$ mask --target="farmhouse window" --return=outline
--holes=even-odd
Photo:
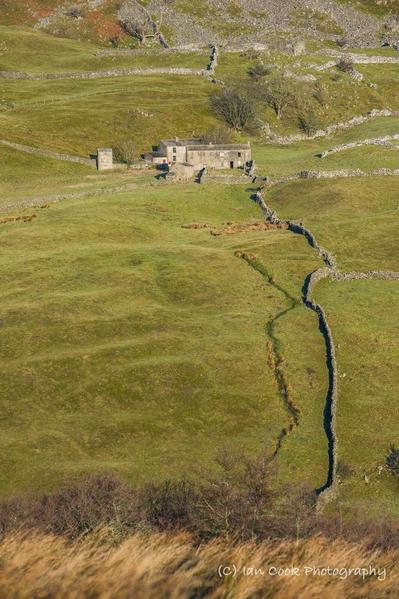
[[[241,157],[241,152],[238,152],[238,157]]]

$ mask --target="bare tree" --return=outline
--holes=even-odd
[[[278,119],[280,119],[287,107],[291,106],[296,104],[296,97],[291,82],[281,75],[278,75],[266,83],[257,86],[256,93],[258,97],[272,107]]]
[[[217,115],[223,118],[229,126],[236,130],[242,130],[254,120],[256,114],[254,101],[249,96],[242,92],[227,88],[225,88],[220,91],[213,93],[210,99],[211,105]]]
[[[130,139],[124,139],[119,141],[113,149],[113,154],[116,162],[128,164],[126,165],[130,166],[134,162],[136,155],[136,148],[134,142]]]
[[[223,125],[222,125],[209,129],[204,133],[200,136],[203,143],[223,144],[227,144],[232,143],[233,139],[233,133],[232,129]]]

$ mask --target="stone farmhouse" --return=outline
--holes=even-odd
[[[186,164],[199,169],[206,168],[212,168],[221,169],[245,167],[247,162],[251,161],[251,148],[249,142],[246,144],[203,144],[200,139],[193,139],[183,140],[175,139],[173,140],[162,140],[157,148],[145,156],[154,164],[172,166],[176,164]]]

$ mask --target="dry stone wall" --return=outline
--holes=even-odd
[[[55,152],[50,150],[42,149],[7,141],[8,140],[0,140],[0,144],[25,153],[33,154],[58,160],[82,164],[87,166],[96,167],[96,161],[88,158]]]
[[[365,280],[376,279],[394,281],[399,281],[399,272],[389,271],[383,271],[351,272],[343,273],[338,269],[336,260],[332,253],[319,245],[313,233],[302,224],[294,221],[279,219],[278,214],[267,205],[261,192],[260,190],[252,197],[260,207],[266,220],[272,224],[285,226],[294,233],[303,235],[311,247],[315,249],[323,261],[325,266],[316,270],[308,275],[304,281],[302,298],[304,305],[318,316],[319,328],[325,343],[327,364],[329,381],[324,413],[324,427],[328,442],[328,469],[325,483],[317,490],[318,496],[318,509],[322,510],[327,503],[337,495],[337,476],[338,442],[336,426],[337,418],[338,386],[338,367],[333,336],[324,308],[313,299],[313,292],[316,286],[322,279],[329,278],[336,281]]]
[[[279,136],[266,127],[265,133],[269,138],[271,142],[283,145],[287,145],[295,143],[299,141],[305,141],[327,136],[341,130],[345,130],[361,124],[366,123],[376,118],[383,117],[399,117],[399,110],[393,111],[389,109],[373,109],[367,114],[354,117],[347,121],[334,124],[329,126],[323,130],[318,130],[314,135],[310,136],[303,134],[296,134],[289,136]]]
[[[210,73],[214,74],[218,61],[218,50],[217,46],[213,45],[211,45],[211,52],[210,56],[209,63],[207,66],[207,71]]]
[[[321,158],[324,158],[332,154],[366,145],[375,145],[390,149],[399,150],[399,146],[390,142],[394,141],[399,140],[399,133],[394,135],[390,135],[378,138],[368,139],[358,141],[339,145],[329,150],[324,151],[320,155]]]
[[[102,78],[119,77],[133,75],[155,75],[159,74],[174,75],[185,75],[204,76],[204,70],[185,67],[150,67],[146,68],[136,67],[127,67],[125,68],[117,68],[98,71],[89,71],[62,73],[43,73],[33,74],[15,71],[0,71],[0,78],[19,80],[48,80],[79,79],[91,79]]]
[[[318,52],[319,54],[336,57],[340,59],[350,60],[353,64],[399,64],[399,57],[393,56],[370,56],[363,54],[351,53],[345,52],[345,53],[332,49],[326,49]]]
[[[324,414],[324,426],[328,442],[328,448],[329,462],[326,482],[317,490],[320,497],[327,493],[328,497],[335,494],[336,488],[337,448],[336,421],[336,407],[338,396],[337,388],[338,378],[338,371],[335,353],[335,348],[332,333],[324,309],[312,299],[312,291],[317,282],[324,278],[329,276],[330,272],[335,272],[336,262],[332,254],[320,246],[312,232],[301,224],[293,221],[279,219],[275,211],[268,207],[264,200],[262,193],[258,191],[253,198],[261,208],[267,221],[276,224],[288,225],[289,230],[295,233],[304,235],[310,246],[315,249],[322,258],[326,266],[307,276],[304,283],[303,294],[303,304],[317,314],[319,327],[324,339],[326,350],[326,359],[329,376],[329,381]],[[320,504],[327,499],[323,497]]]
[[[298,173],[272,179],[268,179],[265,181],[264,186],[272,186],[285,183],[296,180],[305,179],[326,179],[341,178],[364,177],[393,176],[399,176],[399,169],[378,168],[380,169],[373,169],[367,172],[357,169],[350,170],[346,169],[326,171],[322,170],[318,171],[302,171]]]

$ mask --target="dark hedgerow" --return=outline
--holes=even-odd
[[[197,544],[211,539],[226,538],[240,541],[273,539],[304,539],[320,534],[332,539],[339,538],[356,541],[363,540],[371,547],[379,546],[386,549],[397,546],[399,539],[399,530],[396,524],[383,518],[379,521],[365,520],[362,510],[357,519],[355,512],[344,520],[339,516],[320,516],[316,509],[317,496],[313,490],[304,486],[274,487],[276,480],[273,463],[270,458],[247,459],[229,453],[220,456],[218,460],[219,475],[214,474],[203,480],[159,481],[146,484],[139,488],[132,487],[115,475],[87,476],[54,494],[35,497],[11,498],[0,502],[0,537],[17,530],[33,529],[73,539],[78,538],[105,527],[111,530],[115,541],[122,540],[138,531],[189,532]],[[396,469],[399,450],[392,448],[389,455],[396,460],[392,464]]]

